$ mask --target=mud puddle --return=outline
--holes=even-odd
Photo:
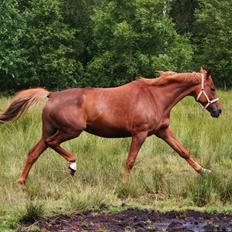
[[[124,211],[116,213],[101,213],[103,214],[89,213],[80,214],[69,216],[58,216],[46,219],[42,219],[34,223],[44,232],[70,232],[89,231],[104,232],[108,231],[117,232],[130,232],[156,231],[179,232],[232,232],[232,215],[224,214],[210,214],[192,211],[180,212],[176,212],[174,211],[166,213],[161,213],[153,211],[134,209],[128,209]],[[23,231],[22,229],[17,231]]]

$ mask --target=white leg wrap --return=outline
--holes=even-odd
[[[69,168],[73,170],[73,171],[77,171],[75,170],[77,169],[76,162],[72,162],[71,164],[70,162]]]

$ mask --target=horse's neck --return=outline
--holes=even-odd
[[[157,91],[154,91],[156,99],[159,99],[160,108],[163,114],[165,114],[169,115],[173,107],[186,96],[190,95],[192,93],[194,86],[193,82],[189,81],[191,82],[175,82],[169,83],[159,87],[157,85],[156,90]]]

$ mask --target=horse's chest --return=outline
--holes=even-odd
[[[150,134],[154,134],[161,129],[166,128],[169,126],[169,118],[155,118],[153,121],[153,122],[148,133]]]
[[[150,134],[151,134],[157,130],[161,125],[162,124],[162,120],[160,118],[153,114],[148,114],[150,115],[141,115],[133,119],[135,120],[131,121],[131,127],[132,131],[137,132],[142,131],[146,131]]]

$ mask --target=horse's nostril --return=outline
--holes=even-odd
[[[216,118],[220,116],[221,112],[221,109],[212,109],[214,110],[210,110],[212,111],[210,112],[212,117],[216,117]]]

